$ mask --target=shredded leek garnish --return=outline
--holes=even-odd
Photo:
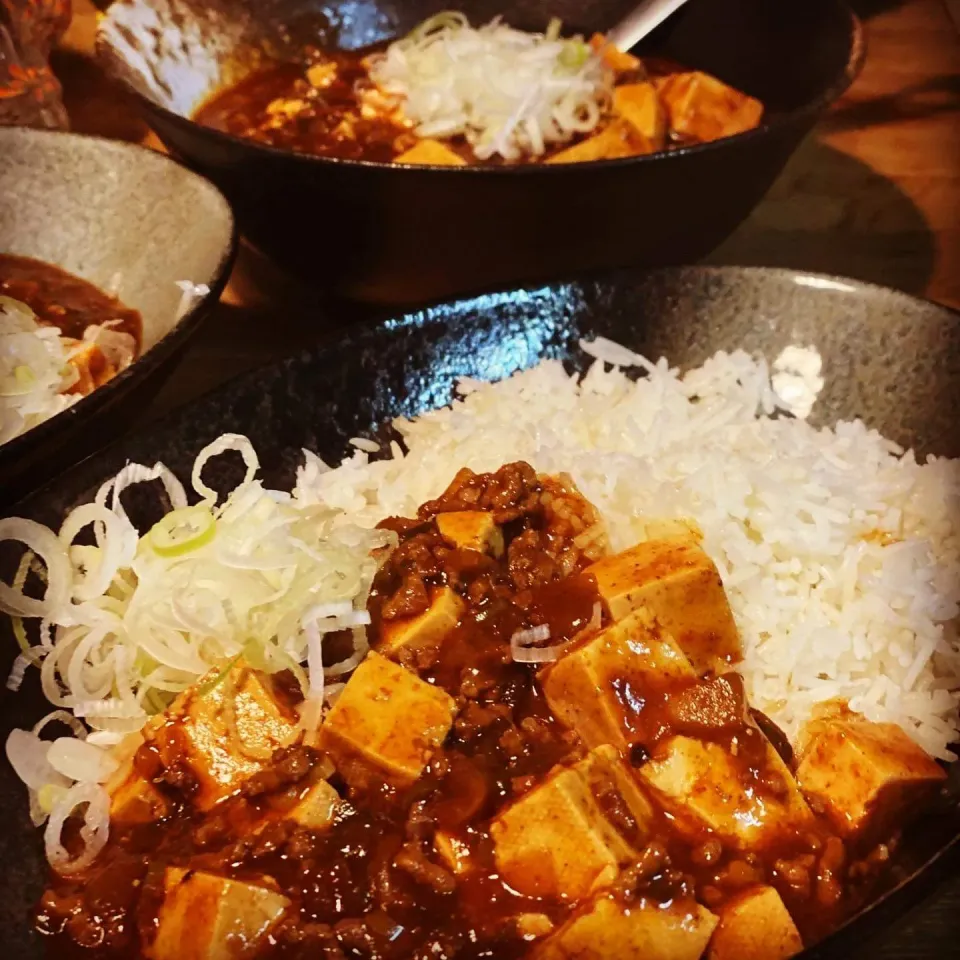
[[[579,70],[586,62],[591,53],[591,48],[584,41],[572,40],[565,44],[563,49],[558,56],[558,60],[561,65],[571,70]]]
[[[200,684],[196,688],[196,695],[200,697],[206,696],[215,690],[219,685],[223,683],[233,668],[242,658],[243,654],[241,653],[228,662],[218,673],[208,680]]]
[[[35,653],[32,648],[26,633],[23,618],[18,616],[11,617],[12,628],[18,644],[23,652],[29,656],[31,653]]]
[[[79,368],[71,362],[75,348],[71,339],[63,336],[57,327],[42,323],[27,304],[8,296],[0,295],[0,398],[0,445],[24,433],[82,399],[82,393],[69,392],[79,378]],[[94,340],[102,351],[119,370],[131,362],[136,344],[129,334],[109,331],[110,343],[100,343],[95,340],[103,326],[90,326],[84,334],[85,340]]]
[[[613,73],[581,37],[561,38],[561,21],[553,19],[543,34],[517,30],[498,20],[474,29],[462,14],[446,12],[432,17],[370,60],[370,75],[382,95],[392,100],[421,137],[447,138],[464,137],[480,161],[498,155],[510,161],[544,154],[548,148],[595,129],[611,100],[614,81]]]
[[[60,869],[79,869],[99,848],[109,821],[109,802],[100,786],[113,758],[104,754],[195,684],[199,697],[216,689],[243,658],[251,667],[269,673],[290,671],[307,699],[312,690],[323,690],[325,677],[347,677],[366,653],[367,600],[382,549],[396,544],[396,534],[357,525],[342,507],[319,503],[309,495],[265,489],[256,476],[259,462],[248,438],[226,434],[199,453],[190,480],[204,502],[188,507],[185,486],[163,465],[128,464],[99,490],[94,501],[74,508],[57,532],[20,517],[0,520],[0,540],[20,541],[27,547],[11,584],[0,581],[0,609],[14,618],[14,632],[22,650],[7,685],[18,687],[28,659],[38,664],[42,689],[48,700],[93,730],[81,746],[53,740],[55,749],[23,730],[11,733],[14,754],[33,796],[37,823],[49,814],[48,858]],[[127,487],[161,481],[166,515],[141,538],[119,497]],[[201,477],[210,460],[228,452],[242,456],[247,468],[244,480],[223,499]],[[61,826],[78,804],[88,804],[84,822],[91,839],[81,860],[68,861],[60,843]],[[326,666],[316,654],[323,634],[350,630],[354,647],[342,661]],[[25,592],[31,572],[45,583],[39,600]],[[25,618],[39,619],[39,644],[32,644]],[[93,544],[76,542],[84,531],[92,532]]]
[[[197,505],[172,511],[155,524],[148,536],[151,548],[161,557],[178,557],[202,547],[213,539],[216,529],[216,520],[206,505]]]
[[[37,793],[37,801],[41,809],[45,813],[49,815],[59,801],[61,801],[66,792],[66,788],[56,784],[46,784],[41,787]]]

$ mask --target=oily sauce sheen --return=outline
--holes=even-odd
[[[365,60],[384,48],[384,44],[354,51],[305,50],[303,62],[277,62],[258,68],[237,83],[216,93],[194,113],[193,120],[209,128],[279,149],[321,157],[384,163],[392,162],[419,142],[418,136],[383,105],[370,78]],[[685,68],[666,58],[647,58],[631,79],[654,79],[682,73]],[[478,159],[463,136],[444,139],[445,146],[468,165],[500,166],[507,162],[498,155],[482,160]],[[672,130],[661,148],[667,150],[712,138]],[[542,162],[587,138],[579,135],[566,144],[549,148],[543,156],[522,158],[519,163]],[[313,70],[327,66],[336,69],[318,87],[308,79]],[[620,78],[630,83],[629,73]]]
[[[140,315],[137,311],[127,308],[92,284],[57,267],[28,257],[0,253],[0,293],[20,301],[31,308],[41,323],[58,327],[64,336],[80,340],[88,326],[115,320],[112,329],[132,336],[139,351],[142,335],[142,324]]]
[[[363,59],[370,51],[324,53],[323,60],[337,66],[336,79],[320,91],[307,81],[302,63],[278,63],[256,70],[237,84],[218,93],[196,111],[194,119],[204,126],[281,149],[318,156],[387,163],[417,140],[409,130],[382,117],[368,119],[360,116],[360,90],[372,87]],[[277,100],[299,105],[300,109],[286,114],[270,110]],[[344,124],[350,125],[350,136],[346,135]]]
[[[518,931],[518,915],[540,913],[559,926],[575,907],[567,900],[517,893],[497,875],[490,819],[541,783],[555,765],[582,759],[586,750],[576,734],[560,725],[545,701],[536,665],[513,662],[509,640],[516,631],[548,623],[552,642],[573,637],[596,619],[599,601],[596,581],[582,572],[593,558],[575,542],[596,520],[595,511],[578,493],[520,463],[483,476],[462,470],[444,496],[423,506],[417,518],[385,521],[401,540],[377,575],[370,603],[373,648],[390,623],[425,612],[433,590],[451,588],[466,602],[460,621],[439,647],[399,655],[404,667],[454,697],[457,715],[446,739],[416,783],[399,791],[374,778],[361,789],[347,787],[320,751],[298,744],[282,750],[234,796],[201,816],[190,807],[191,777],[175,765],[164,767],[152,746],[140,747],[136,767],[172,801],[172,814],[157,823],[113,828],[109,844],[94,866],[77,879],[54,878],[37,912],[37,927],[50,937],[51,957],[140,958],[156,933],[166,867],[176,865],[241,879],[270,877],[294,905],[256,954],[258,960],[388,960],[441,958],[510,960],[528,956],[534,945]],[[882,865],[890,845],[860,849],[840,842],[820,816],[802,834],[779,836],[765,847],[744,856],[706,832],[694,842],[680,836],[668,814],[655,810],[655,827],[645,838],[617,794],[597,798],[605,814],[638,851],[637,863],[624,869],[610,891],[619,902],[719,906],[754,884],[775,885],[808,944],[824,936],[860,907],[892,873]],[[716,742],[734,753],[744,781],[758,797],[780,796],[784,786],[768,765],[762,736],[746,717],[743,684],[736,673],[640,690],[625,681],[615,688],[623,717],[640,730],[628,762],[639,768],[669,734],[682,733]],[[502,556],[451,547],[440,535],[434,517],[447,511],[491,510],[505,538]],[[333,824],[325,832],[311,832],[277,816],[294,805],[312,776],[327,766],[329,780],[344,800]],[[456,876],[433,853],[431,841],[439,829],[456,835],[469,850],[474,869]],[[292,707],[297,686],[281,676],[279,686]],[[175,746],[176,725],[167,724]]]

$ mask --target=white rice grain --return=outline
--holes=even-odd
[[[720,571],[743,638],[743,671],[751,701],[795,737],[817,701],[842,696],[873,720],[895,722],[937,758],[951,758],[947,745],[957,740],[960,667],[957,621],[960,607],[960,462],[932,457],[923,463],[856,419],[821,430],[799,419],[769,416],[777,407],[767,363],[743,352],[721,353],[682,376],[663,360],[654,364],[607,340],[584,345],[597,359],[582,378],[567,374],[559,361],[547,361],[493,385],[470,380],[452,406],[395,423],[408,451],[402,457],[395,443],[386,459],[372,459],[359,449],[333,471],[303,471],[299,485],[304,496],[345,510],[349,521],[371,526],[387,515],[414,515],[418,504],[440,494],[461,467],[485,472],[522,458],[544,473],[567,472],[606,520],[613,549],[623,549],[645,537],[648,526],[669,519],[693,518],[704,532],[704,545]],[[618,366],[639,366],[647,374],[634,382]]]

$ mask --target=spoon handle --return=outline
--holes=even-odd
[[[687,2],[687,0],[644,0],[636,8],[619,22],[607,35],[607,40],[619,50],[626,51],[631,48]]]

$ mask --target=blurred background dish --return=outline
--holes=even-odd
[[[716,247],[749,214],[823,110],[846,89],[859,68],[863,53],[859,23],[839,0],[812,0],[801,8],[755,0],[702,0],[685,8],[648,38],[640,52],[651,51],[712,75],[764,103],[767,120],[759,129],[712,143],[649,156],[541,169],[411,168],[294,155],[204,128],[189,118],[209,96],[250,72],[265,49],[274,57],[297,56],[307,42],[349,50],[401,35],[444,6],[428,0],[399,5],[371,0],[337,0],[324,6],[308,0],[205,2],[198,0],[117,0],[99,29],[98,50],[105,67],[136,94],[151,126],[173,153],[218,184],[233,204],[246,237],[262,251],[338,296],[374,302],[421,302],[453,294],[621,265],[674,263],[698,259]],[[537,0],[510,9],[514,26],[543,30],[551,17],[561,17],[567,29],[588,34],[614,24],[632,4],[628,2],[546,3]],[[460,5],[472,22],[481,24],[503,10],[489,1]]]
[[[0,125],[18,125],[45,128],[66,128],[69,124],[59,81],[50,66],[49,58],[51,50],[67,29],[71,20],[71,0],[0,0]]]
[[[65,133],[0,127],[0,254],[31,258],[67,271],[140,314],[142,325],[140,357],[114,377],[66,409],[0,446],[0,490],[6,503],[50,479],[69,465],[107,442],[133,420],[172,369],[172,363],[224,288],[235,251],[234,221],[227,203],[212,185],[164,157],[143,148]]]
[[[423,166],[503,166],[580,163],[640,156],[714,141],[756,129],[763,120],[764,104],[705,73],[657,57],[641,59],[613,45],[602,32],[591,35],[565,33],[559,17],[551,19],[543,31],[517,29],[500,19],[472,25],[462,12],[448,11],[428,18],[399,39],[353,50],[310,46],[294,60],[270,58],[242,79],[205,100],[191,118],[205,126],[278,149],[336,159]]]

